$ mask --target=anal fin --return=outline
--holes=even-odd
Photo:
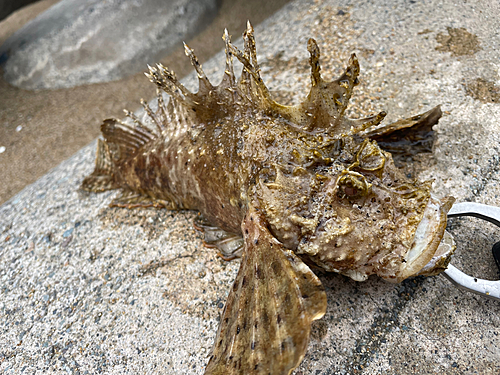
[[[109,207],[121,207],[130,209],[133,208],[147,208],[152,207],[157,208],[176,209],[175,205],[170,201],[155,199],[149,197],[129,190],[124,190],[121,196],[117,197],[110,203]]]
[[[304,356],[309,340],[312,321],[321,318],[326,310],[326,295],[320,281],[307,265],[290,250],[286,249],[267,229],[265,219],[260,211],[250,207],[242,225],[245,243],[245,247],[239,272],[228,297],[210,359],[205,374],[210,375],[223,374],[288,375],[299,365]]]

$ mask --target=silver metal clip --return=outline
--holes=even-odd
[[[458,288],[482,295],[496,300],[500,300],[500,280],[492,281],[472,277],[462,272],[450,264],[442,274]],[[471,216],[479,218],[491,222],[500,228],[500,207],[496,207],[472,202],[464,202],[454,204],[448,213],[448,217]],[[493,248],[494,257],[499,267],[500,255],[500,247],[498,242]]]

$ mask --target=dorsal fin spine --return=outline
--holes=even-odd
[[[247,54],[249,55],[251,63],[252,63],[257,74],[260,76],[260,68],[258,64],[256,51],[256,47],[254,34],[254,30],[252,26],[248,20],[247,22],[247,28],[243,35],[243,37],[245,40],[245,44],[248,45],[248,50]]]
[[[225,73],[222,84],[227,81],[226,89],[231,93],[231,98],[233,103],[237,102],[236,101],[236,90],[234,70],[233,63],[233,59],[232,52],[230,48],[230,39],[231,37],[226,28],[222,37],[225,43],[225,50],[226,62]]]
[[[309,38],[307,46],[308,52],[310,53],[310,57],[309,61],[311,68],[311,83],[313,87],[319,84],[322,79],[320,73],[321,68],[319,62],[320,55],[320,51],[318,46],[316,42],[313,38]]]
[[[353,52],[349,59],[348,65],[343,76],[340,77],[337,81],[339,85],[345,89],[344,97],[339,106],[339,117],[342,117],[347,107],[349,101],[352,95],[353,88],[359,84],[358,78],[360,70],[359,63],[355,54]],[[344,76],[348,77],[347,88],[343,80]]]
[[[161,125],[160,121],[157,119],[157,115],[154,113],[150,107],[147,102],[144,101],[141,97],[140,102],[143,107],[145,111],[152,120],[154,123],[158,131],[158,132],[160,136],[162,132]]]
[[[166,111],[166,107],[164,101],[162,91],[157,86],[156,90],[157,96],[157,113],[160,119],[160,127],[162,132],[165,127],[166,125],[168,120],[168,116]]]
[[[200,91],[213,89],[213,87],[203,70],[201,65],[194,52],[186,43],[183,43],[186,56],[190,58],[191,63],[195,70],[196,70],[199,81],[199,89]]]
[[[131,112],[126,109],[123,109],[123,111],[125,114],[125,116],[130,118],[134,123],[137,127],[142,126],[143,126],[142,124],[135,114]]]

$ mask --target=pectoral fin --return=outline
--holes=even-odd
[[[255,374],[288,375],[299,365],[303,358],[308,344],[312,321],[321,318],[326,310],[326,295],[319,279],[293,252],[285,248],[268,230],[262,213],[256,209],[250,208],[242,224],[245,246],[240,269],[228,297],[210,359],[205,374],[209,375],[222,374]]]

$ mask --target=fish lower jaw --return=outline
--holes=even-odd
[[[419,272],[416,276],[433,276],[438,274],[445,270],[451,260],[453,254],[456,249],[456,245],[453,238],[449,232],[445,231],[443,238],[440,243],[437,250],[432,258]]]
[[[395,281],[399,282],[411,276],[424,275],[433,275],[438,273],[445,269],[456,247],[451,235],[445,231],[447,220],[447,213],[455,200],[451,197],[447,197],[440,200],[432,195],[425,209],[423,217],[416,230],[412,247],[405,257],[405,260],[402,264],[398,275]]]

